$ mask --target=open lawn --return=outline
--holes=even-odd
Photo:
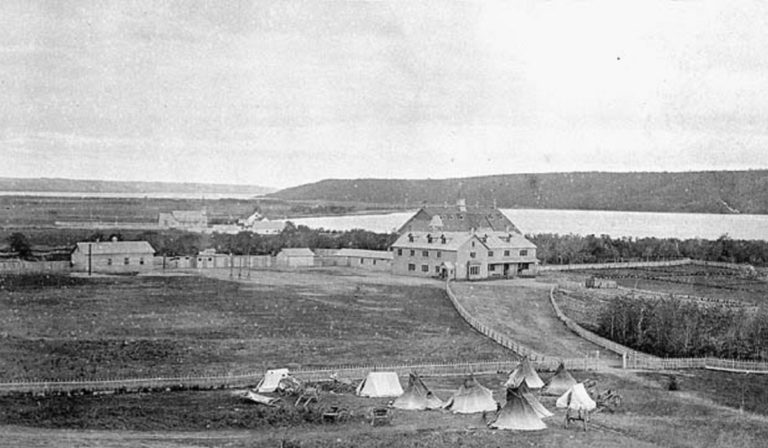
[[[277,408],[269,409],[242,400],[229,391],[172,392],[156,394],[89,397],[0,397],[0,440],[13,446],[61,446],[62,440],[73,446],[157,446],[244,447],[248,446],[343,447],[433,447],[450,446],[483,447],[515,446],[572,447],[762,447],[768,436],[768,420],[764,417],[727,408],[693,385],[708,386],[683,379],[684,390],[673,392],[666,390],[666,376],[651,377],[626,371],[603,372],[573,372],[577,380],[596,379],[598,390],[613,389],[623,396],[622,405],[615,413],[601,412],[593,416],[590,430],[586,433],[578,428],[563,429],[564,410],[554,408],[555,397],[542,397],[541,402],[556,415],[545,420],[547,430],[527,433],[486,429],[482,414],[456,415],[439,411],[424,412],[393,410],[392,425],[373,428],[364,419],[374,406],[385,405],[389,399],[364,399],[345,393],[321,392],[321,403],[305,411],[294,409],[288,397]],[[342,406],[354,416],[344,424],[322,424],[317,417],[327,406]],[[458,387],[462,379],[458,378],[425,378],[425,383],[444,400]],[[494,398],[503,403],[504,397],[501,385],[505,375],[478,376],[481,383],[494,390]],[[702,372],[686,372],[696,376]]]
[[[538,352],[546,355],[563,358],[594,357],[597,350],[601,358],[619,365],[619,358],[612,353],[577,336],[565,327],[555,314],[549,300],[549,285],[522,279],[478,283],[452,283],[451,287],[461,302],[471,314],[492,328],[508,336],[513,340]]]
[[[455,313],[440,282],[389,281],[383,274],[368,281],[365,276],[343,275],[341,271],[277,272],[253,271],[251,280],[233,281],[193,276],[75,278],[54,276],[0,277],[0,376],[1,380],[46,378],[81,379],[170,376],[259,372],[271,367],[308,367],[352,364],[441,362],[509,359],[512,353],[474,331]],[[228,270],[211,275],[228,276]]]

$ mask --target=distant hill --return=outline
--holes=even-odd
[[[515,174],[436,180],[410,180],[364,179],[349,180],[331,179],[278,191],[269,195],[281,199],[302,200],[347,201],[413,207],[429,204],[455,203],[457,198],[465,198],[468,204],[492,205],[496,201],[498,208],[526,208],[678,212],[768,214],[768,170],[751,171],[669,172],[617,173],[599,172],[528,174]]]
[[[219,184],[187,183],[151,182],[110,181],[92,180],[81,180],[54,178],[0,178],[0,191],[37,192],[66,192],[115,193],[198,193],[220,194],[233,193],[241,194],[262,195],[276,190],[262,186]]]

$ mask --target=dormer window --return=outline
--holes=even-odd
[[[433,237],[429,234],[426,236],[428,244],[432,244],[433,240]]]
[[[442,235],[440,236],[441,244],[446,244],[446,240],[445,235]]]
[[[410,233],[409,232],[408,237],[409,242],[413,243],[414,242],[414,238],[412,234]]]

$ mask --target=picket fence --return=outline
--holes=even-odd
[[[83,391],[111,393],[118,390],[133,392],[147,389],[182,388],[198,388],[202,389],[225,388],[242,388],[256,386],[263,376],[263,371],[237,375],[107,379],[97,380],[70,380],[20,381],[0,383],[0,393],[17,392],[50,393]],[[371,371],[392,371],[403,377],[413,371],[424,377],[459,376],[470,374],[485,374],[508,373],[518,365],[518,360],[509,359],[496,361],[413,364],[385,364],[329,367],[324,368],[291,370],[289,374],[302,381],[316,382],[331,381],[335,378],[341,380],[360,381]],[[595,370],[597,366],[594,358],[564,359],[569,370]],[[547,362],[533,361],[533,366],[540,371],[554,371],[556,367]]]
[[[555,271],[587,270],[608,269],[648,268],[646,267],[667,267],[691,264],[692,260],[687,257],[682,259],[678,259],[659,261],[635,262],[594,263],[586,264],[549,265],[540,266],[536,269],[540,272]]]
[[[468,312],[458,299],[450,287],[450,281],[446,281],[446,292],[452,304],[460,316],[471,326],[479,332],[505,347],[522,356],[526,357],[544,370],[554,370],[562,362],[569,368],[579,366],[583,366],[582,370],[597,370],[605,366],[605,362],[595,358],[586,357],[582,358],[563,359],[549,356],[540,353],[524,345],[518,343],[514,341],[507,336],[489,327]]]
[[[768,374],[768,362],[723,359],[710,357],[698,358],[659,358],[624,346],[597,335],[582,327],[563,313],[556,302],[555,297],[556,285],[550,291],[550,301],[557,316],[569,329],[584,339],[623,356],[623,368],[629,369],[648,370],[706,369],[757,374]]]

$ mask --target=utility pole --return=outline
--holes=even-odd
[[[92,274],[92,243],[89,243],[88,248],[89,249],[88,254],[88,275],[91,276]]]

